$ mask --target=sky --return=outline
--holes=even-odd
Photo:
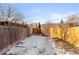
[[[64,22],[68,16],[73,15],[78,15],[79,13],[79,4],[75,3],[14,3],[9,5],[11,5],[11,6],[15,8],[15,9],[19,11],[25,16],[25,20],[27,20],[31,22],[42,22],[40,23],[48,22],[48,21],[57,23],[61,21],[63,18]]]

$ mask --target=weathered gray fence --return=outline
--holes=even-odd
[[[27,27],[22,27],[8,26],[0,26],[0,53],[2,54],[4,52],[1,52],[5,49],[7,50],[4,51],[8,50],[6,49],[7,48],[13,44],[15,43],[16,44],[15,42],[19,42],[19,41],[24,39],[25,37],[29,36],[30,32],[28,32],[29,28]]]

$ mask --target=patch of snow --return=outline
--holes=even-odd
[[[7,53],[7,54],[18,55],[54,55],[55,53],[55,51],[52,46],[49,40],[49,38],[42,36],[32,36],[27,38],[24,40],[20,42],[22,43],[20,43],[14,47],[10,49]]]
[[[50,38],[50,40],[49,40],[51,44],[57,55],[74,55],[74,53],[73,52],[69,52],[65,51],[64,47],[63,49],[57,46],[56,45],[56,41],[55,40]]]

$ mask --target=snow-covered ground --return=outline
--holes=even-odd
[[[10,49],[7,53],[7,54],[16,55],[52,55],[56,54],[56,53],[53,47],[52,46],[50,41],[48,37],[46,37],[38,35],[39,36],[33,36],[29,37],[22,41],[14,47]]]
[[[43,36],[39,35],[35,36],[36,35],[32,35],[32,36],[27,38],[20,42],[18,43],[20,44],[18,44],[12,48],[8,51],[7,50],[7,55],[70,55],[75,54],[73,52],[69,52],[65,51],[64,47],[63,49],[57,46],[56,44],[57,42],[53,39]]]

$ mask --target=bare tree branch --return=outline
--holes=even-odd
[[[6,17],[5,15],[6,21],[8,21],[12,20],[13,17],[15,17],[16,13],[16,12],[17,11],[10,6],[9,5],[6,11],[6,15],[5,13]]]

